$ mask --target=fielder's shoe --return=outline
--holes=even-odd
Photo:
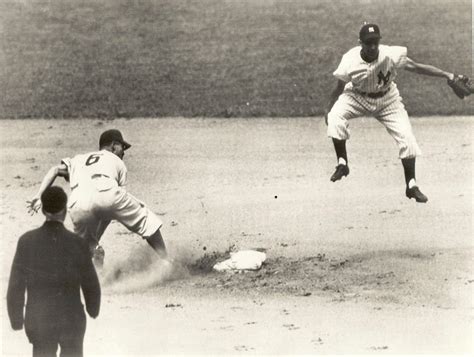
[[[428,200],[428,198],[422,193],[418,187],[419,186],[414,186],[411,188],[407,188],[406,191],[406,195],[409,199],[413,198],[417,201],[416,202],[426,203]]]
[[[97,245],[93,252],[92,258],[94,265],[96,268],[97,269],[102,269],[104,264],[105,252],[102,246],[98,245]]]
[[[333,182],[340,180],[343,176],[347,176],[349,173],[349,168],[347,165],[339,164],[336,168],[336,170],[332,176],[331,176],[330,180]]]

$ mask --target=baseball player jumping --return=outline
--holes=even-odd
[[[455,75],[430,65],[418,63],[407,57],[407,48],[399,46],[388,46],[379,44],[381,37],[379,27],[375,24],[366,24],[361,27],[359,34],[359,46],[354,47],[344,54],[338,67],[333,74],[338,79],[337,86],[331,94],[325,114],[328,136],[332,138],[338,161],[336,169],[330,180],[334,182],[349,174],[348,159],[346,149],[346,141],[349,137],[348,121],[354,118],[367,115],[374,117],[384,125],[389,133],[395,140],[399,149],[399,154],[404,170],[406,185],[406,195],[409,199],[413,198],[418,202],[426,203],[428,199],[420,190],[416,183],[415,172],[415,160],[420,151],[401,97],[394,81],[400,68],[416,73],[430,76],[447,78],[448,83],[454,80]]]
[[[51,185],[58,176],[62,177],[69,181],[71,192],[68,204],[70,216],[74,226],[74,230],[78,235],[87,240],[97,267],[103,267],[103,251],[99,243],[100,239],[111,220],[117,220],[130,230],[142,236],[161,258],[166,258],[166,248],[160,232],[162,221],[142,202],[126,191],[127,169],[123,161],[124,152],[132,146],[124,140],[120,131],[113,129],[102,133],[99,142],[99,151],[91,152],[62,160],[60,165],[53,166],[45,176],[36,195],[32,200],[27,202],[30,214],[37,212],[41,206],[40,198],[45,189]]]

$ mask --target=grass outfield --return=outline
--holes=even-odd
[[[356,43],[358,29],[364,19],[380,23],[384,43],[409,46],[409,56],[418,61],[433,64],[447,70],[471,74],[471,2],[467,0],[377,1],[363,0],[311,1],[307,0],[291,1],[265,0],[233,1],[213,0],[191,1],[176,0],[138,1],[0,1],[2,48],[0,52],[1,82],[0,118],[34,118],[201,116],[221,117],[282,116],[309,116],[321,114],[334,81],[331,74],[343,53]],[[453,114],[474,114],[473,100],[459,101],[442,80],[412,75],[407,72],[401,74],[398,81],[409,112],[414,115]]]

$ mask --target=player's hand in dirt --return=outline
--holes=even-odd
[[[41,201],[39,197],[35,197],[30,201],[26,201],[27,205],[28,213],[31,215],[33,215],[37,213],[41,207]]]

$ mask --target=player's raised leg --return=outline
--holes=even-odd
[[[422,153],[415,138],[409,118],[399,95],[397,98],[375,117],[386,127],[388,132],[395,140],[399,148],[399,156],[403,165],[406,187],[406,195],[409,199],[413,198],[418,202],[425,203],[429,200],[420,190],[417,184],[415,172],[416,161],[416,157]]]
[[[332,138],[333,143],[335,150],[338,163],[335,171],[331,177],[330,180],[333,182],[340,180],[343,177],[348,175],[350,171],[349,169],[347,155],[346,144],[346,140],[341,140],[334,138]]]
[[[166,258],[167,254],[166,247],[160,231],[162,224],[161,219],[146,206],[143,202],[124,190],[119,188],[115,193],[115,200],[113,204],[110,208],[112,212],[112,217],[127,227],[129,230],[142,236],[161,258]]]
[[[337,160],[337,164],[336,169],[330,179],[333,182],[340,180],[342,177],[346,176],[350,173],[348,162],[348,158],[346,146],[346,141],[350,138],[349,124],[349,120],[360,116],[364,114],[364,111],[362,107],[350,94],[342,93],[334,104],[332,108],[327,115],[327,125],[328,123],[327,135],[332,138],[333,144],[335,149]]]
[[[427,196],[422,193],[416,183],[415,171],[415,167],[416,159],[415,157],[411,158],[405,158],[401,160],[404,168],[405,179],[406,183],[406,195],[409,199],[414,198],[417,202],[426,203],[428,200]]]
[[[155,251],[160,257],[164,259],[167,258],[167,252],[165,244],[161,234],[160,229],[159,229],[149,237],[144,237],[148,243]]]

